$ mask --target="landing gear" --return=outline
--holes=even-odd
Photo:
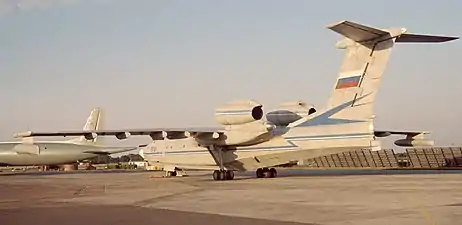
[[[165,173],[165,177],[183,177],[187,176],[186,171],[183,171],[185,170],[175,168],[174,170],[166,170]]]
[[[277,170],[274,168],[260,168],[256,170],[256,177],[259,178],[273,178],[277,177]]]
[[[213,172],[213,179],[216,180],[233,180],[234,178],[234,171],[230,170],[226,170],[224,165],[224,161],[223,150],[226,150],[222,147],[218,146],[210,146],[210,150],[212,150],[211,152],[214,157],[220,169]],[[218,153],[218,155],[213,154],[215,153]],[[216,150],[216,152],[212,152],[214,150]]]
[[[228,170],[215,170],[213,173],[213,179],[216,180],[233,180],[234,178],[234,171]]]

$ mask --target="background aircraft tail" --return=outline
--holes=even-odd
[[[94,108],[89,115],[83,128],[83,131],[93,130],[97,130],[101,129],[102,117],[101,109],[99,108]],[[95,137],[95,138],[91,140],[88,140],[83,136],[77,138],[69,140],[69,142],[79,144],[97,144],[100,139],[99,137]]]

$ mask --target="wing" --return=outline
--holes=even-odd
[[[409,138],[414,138],[419,136],[423,136],[424,134],[428,134],[431,132],[423,131],[400,131],[382,130],[375,130],[374,133],[375,136],[380,137],[386,137],[394,134],[401,135],[406,135],[408,139]]]
[[[166,137],[170,139],[180,138],[189,136],[206,135],[217,136],[224,133],[224,128],[210,128],[205,127],[201,128],[165,128],[143,129],[130,129],[110,130],[106,130],[70,131],[48,132],[38,132],[30,131],[17,133],[13,136],[17,138],[32,137],[37,137],[41,136],[43,137],[60,136],[64,137],[71,136],[85,136],[85,138],[89,140],[93,139],[97,136],[114,136],[119,139],[125,139],[132,135],[146,135],[150,136],[154,140],[160,140]]]
[[[100,155],[108,155],[118,153],[127,152],[125,151],[130,151],[138,149],[138,147],[102,147],[98,149],[92,149],[83,151],[84,153],[88,153]]]

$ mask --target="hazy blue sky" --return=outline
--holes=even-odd
[[[343,52],[332,47],[341,36],[325,28],[327,25],[345,19],[380,27],[406,27],[411,32],[462,36],[462,0],[426,1],[422,0],[388,1],[291,0],[177,1],[132,0],[14,1],[1,0],[0,7],[0,72],[1,76],[0,85],[0,140],[11,140],[14,132],[26,130],[57,130],[80,129],[91,108],[98,106],[104,108],[106,128],[125,128],[170,127],[215,125],[213,114],[214,108],[234,99],[250,98],[259,101],[269,110],[280,103],[299,99],[323,108],[335,81]],[[462,145],[462,101],[461,79],[462,45],[461,40],[443,44],[401,44],[394,49],[376,101],[376,128],[407,130],[429,130],[439,145]]]

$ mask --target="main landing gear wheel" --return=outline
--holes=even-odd
[[[234,172],[230,170],[215,170],[213,173],[213,179],[216,180],[233,180],[234,178]]]
[[[226,172],[226,180],[233,180],[234,178],[234,172],[230,170],[229,170],[227,171]]]
[[[259,178],[273,178],[277,177],[277,170],[274,168],[260,168],[256,170],[256,177]]]
[[[277,177],[277,170],[274,168],[270,168],[269,171],[269,176],[270,178],[274,178]]]

